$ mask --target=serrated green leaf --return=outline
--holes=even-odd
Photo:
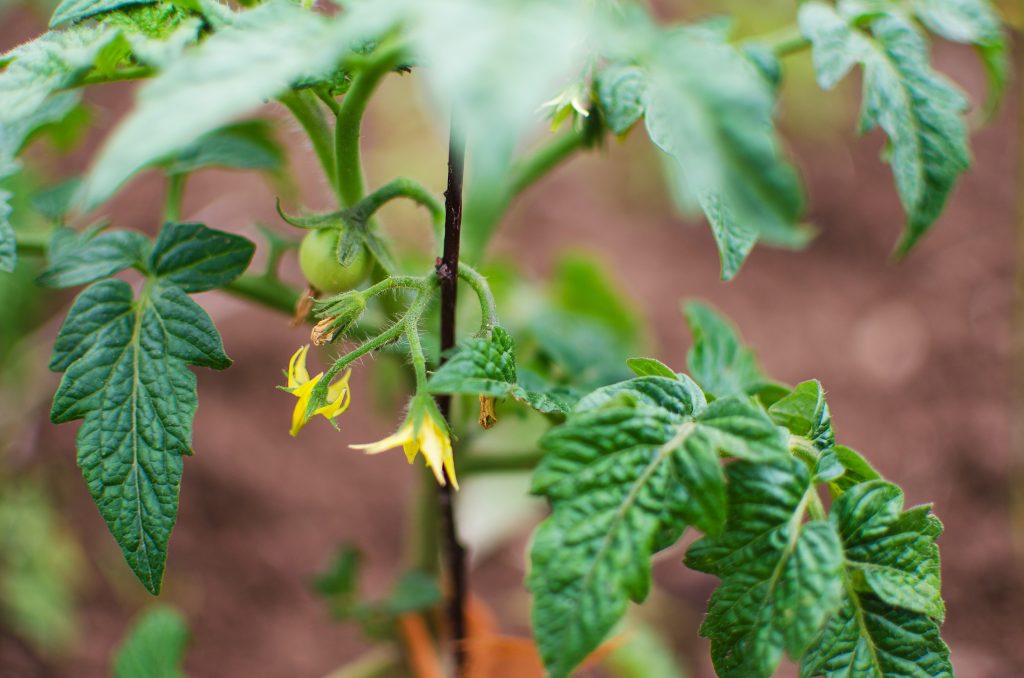
[[[569,413],[574,400],[562,391],[534,383],[525,385],[520,383],[514,355],[514,341],[505,329],[494,327],[490,338],[479,337],[463,340],[445,363],[428,380],[428,391],[437,394],[485,395],[498,398],[510,397],[529,406],[542,413]],[[531,385],[535,390],[526,387]]]
[[[748,60],[733,47],[703,32],[677,31],[666,35],[653,65],[645,101],[647,130],[652,141],[679,165],[681,183],[679,188],[689,204],[700,204],[712,222],[722,258],[723,277],[729,277],[736,272],[756,238],[782,245],[799,246],[807,241],[806,233],[796,226],[803,207],[803,194],[797,175],[781,154],[772,123],[774,100],[770,87]]]
[[[827,521],[817,520],[802,522],[808,499],[814,489],[805,465],[788,457],[781,457],[770,463],[737,462],[728,466],[729,513],[724,534],[702,538],[688,549],[686,565],[719,577],[723,581],[712,597],[700,634],[711,639],[711,653],[717,674],[722,677],[753,678],[772,676],[784,653],[798,659],[813,642],[830,616],[839,608],[841,590],[842,547],[837,534]]]
[[[329,72],[343,55],[385,30],[390,24],[379,20],[373,11],[347,11],[329,19],[286,2],[270,2],[238,15],[231,23],[182,56],[139,90],[137,106],[108,139],[86,181],[83,199],[87,207],[94,207],[107,198],[133,173],[194,143],[197,139],[286,90],[291,82]]]
[[[871,591],[888,604],[928,615],[940,621],[944,618],[938,548],[934,541],[942,533],[942,525],[930,512],[930,507],[924,506],[903,511],[903,493],[896,485],[882,481],[870,481],[852,488],[835,501],[831,517],[843,540],[847,568],[854,574],[855,588],[861,589],[857,582],[863,580]]]
[[[131,267],[144,267],[150,246],[150,240],[140,233],[132,231],[103,231],[93,228],[79,233],[67,228],[59,228],[54,232],[49,249],[48,266],[36,279],[39,284],[47,287],[64,288],[90,283]]]
[[[115,659],[113,673],[116,678],[185,678],[181,666],[189,635],[185,620],[177,611],[167,607],[153,607],[144,612],[118,650]]]
[[[838,466],[841,472],[832,478],[827,479],[833,494],[838,495],[861,483],[873,480],[880,480],[881,476],[864,457],[854,450],[840,444],[822,453],[819,459],[819,466],[825,467],[832,466]]]
[[[948,651],[939,634],[938,623],[945,614],[940,592],[939,555],[935,540],[942,531],[941,525],[926,506],[903,511],[903,496],[898,487],[883,481],[870,481],[853,487],[835,501],[829,520],[843,541],[845,571],[842,606],[804,658],[801,667],[801,676],[864,676],[881,678],[894,675],[920,677],[953,676]]]
[[[948,648],[941,638],[938,625],[926,616],[890,607],[871,594],[854,595],[845,588],[840,611],[834,616],[817,642],[805,655],[800,667],[800,678],[823,676],[830,678],[891,678],[895,676],[911,678],[953,678]]]
[[[251,120],[224,127],[207,134],[163,164],[166,172],[172,175],[189,173],[208,167],[221,167],[230,169],[275,171],[281,168],[284,158],[284,152],[274,137],[272,124],[262,120]]]
[[[152,594],[160,593],[170,533],[176,520],[183,455],[191,454],[191,423],[197,404],[195,375],[187,368],[187,364],[223,369],[230,365],[219,336],[208,315],[178,287],[150,280],[136,300],[129,284],[118,279],[95,283],[77,297],[57,337],[49,368],[64,372],[50,412],[54,424],[83,419],[77,438],[78,462],[93,498],[134,573]]]
[[[711,399],[731,395],[753,395],[771,385],[771,381],[761,372],[753,352],[742,344],[738,335],[728,320],[708,306],[698,302],[689,302],[684,305],[684,313],[693,337],[693,344],[687,355],[688,371]]]
[[[97,57],[106,46],[117,37],[119,31],[95,27],[77,27],[64,31],[51,31],[0,56],[0,64],[8,63],[0,74],[0,132],[5,138],[11,126],[23,126],[23,121],[36,115],[52,94],[77,82],[79,78],[91,69]],[[6,138],[1,145],[7,147]],[[62,100],[68,100],[62,93]]]
[[[660,376],[672,379],[676,378],[676,373],[670,368],[656,359],[646,358],[632,358],[626,361],[628,367],[638,376]]]
[[[835,445],[835,440],[830,413],[821,384],[815,380],[800,383],[788,394],[771,405],[768,409],[768,414],[776,424],[784,427],[793,435],[803,437],[809,441],[821,452]]]
[[[915,0],[911,4],[916,15],[930,31],[948,40],[972,45],[977,48],[984,64],[989,83],[986,107],[990,115],[994,112],[1003,96],[1008,79],[1010,69],[1007,36],[996,8],[987,0]]]
[[[565,676],[596,647],[624,614],[629,600],[643,601],[650,587],[650,556],[675,542],[689,523],[712,535],[720,530],[725,516],[725,485],[718,454],[746,456],[755,448],[759,455],[786,456],[784,438],[760,409],[731,398],[705,407],[702,391],[688,378],[641,377],[600,389],[582,399],[565,423],[550,430],[541,440],[545,455],[533,475],[532,492],[548,497],[553,513],[536,531],[531,550],[532,569],[527,582],[534,596],[533,625],[541,654],[551,676]]]
[[[607,126],[616,135],[624,135],[644,114],[644,97],[647,81],[644,71],[637,66],[628,64],[614,64],[599,72],[595,80],[597,100]]]
[[[54,28],[66,23],[72,23],[101,14],[113,11],[121,8],[136,5],[154,3],[158,0],[63,0],[54,11],[49,24],[50,28]]]
[[[880,126],[889,137],[888,161],[892,167],[901,201],[908,219],[896,252],[905,255],[938,218],[957,179],[970,165],[963,114],[967,103],[957,89],[930,67],[926,40],[906,19],[896,14],[885,13],[870,21],[870,35],[852,27],[830,7],[814,1],[800,6],[800,25],[804,35],[811,40],[820,83],[825,89],[835,84],[857,62],[864,68],[863,101],[859,126],[862,133]]]
[[[149,258],[149,269],[153,275],[190,293],[200,292],[224,286],[239,276],[246,270],[255,252],[255,245],[246,238],[209,228],[201,224],[179,224],[169,223],[164,225],[154,245]]]

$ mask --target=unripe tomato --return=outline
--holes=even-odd
[[[349,266],[342,266],[337,259],[337,249],[340,232],[334,229],[311,230],[303,239],[299,249],[299,261],[301,270],[309,283],[323,293],[334,294],[353,289],[365,279],[369,271],[369,259],[364,248],[360,246]]]

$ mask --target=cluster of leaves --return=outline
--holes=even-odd
[[[706,306],[690,303],[685,311],[695,339],[687,360],[692,378],[649,358],[628,361],[638,376],[587,393],[540,442],[545,453],[533,477],[532,491],[549,499],[553,510],[534,535],[528,584],[534,596],[533,630],[550,675],[565,676],[601,644],[625,614],[629,601],[641,602],[651,589],[651,556],[675,544],[689,525],[706,535],[687,550],[686,566],[721,578],[701,632],[711,639],[715,668],[721,676],[771,676],[784,654],[801,663],[802,675],[950,675],[948,652],[938,633],[943,611],[936,540],[942,528],[927,506],[904,510],[901,490],[885,480],[855,451],[837,444],[821,384],[810,380],[790,389],[768,380],[726,320]],[[430,382],[437,391],[520,397],[508,335],[497,330],[491,338],[466,341]],[[824,486],[833,501],[827,513],[818,492]]]
[[[304,228],[349,228],[337,255],[343,264],[362,245],[389,274],[394,264],[372,227],[357,160],[341,153],[349,136],[358,144],[358,119],[372,85],[356,86],[356,78],[423,64],[422,80],[472,148],[465,216],[469,258],[478,256],[511,197],[563,151],[532,167],[519,155],[546,100],[556,120],[572,119],[559,150],[599,145],[606,131],[621,137],[640,125],[665,156],[666,176],[681,208],[703,211],[719,249],[723,278],[734,276],[757,241],[792,247],[807,242],[802,184],[773,126],[782,48],[731,41],[728,21],[661,27],[641,8],[580,0],[353,0],[331,17],[283,0],[237,12],[213,0],[64,0],[44,35],[0,57],[0,180],[19,171],[19,154],[39,132],[74,115],[86,84],[144,77],[135,108],[107,139],[85,178],[56,187],[36,207],[60,225],[69,211],[95,209],[140,170],[155,167],[176,180],[209,165],[276,171],[284,159],[266,123],[235,121],[270,100],[279,100],[299,118],[342,204],[328,215],[286,219]],[[705,535],[688,552],[687,565],[721,578],[704,627],[721,675],[770,675],[783,653],[800,660],[804,674],[948,673],[948,654],[937,633],[942,614],[935,540],[941,527],[926,509],[903,510],[901,494],[854,451],[836,444],[820,386],[811,381],[790,390],[765,378],[725,321],[704,306],[686,311],[695,339],[686,377],[649,358],[628,361],[637,377],[623,381],[606,358],[631,341],[635,321],[585,266],[571,264],[557,306],[529,324],[536,348],[526,368],[518,364],[511,335],[499,326],[464,342],[429,382],[430,391],[515,399],[560,422],[541,442],[546,453],[532,487],[554,510],[538,530],[532,550],[535,627],[545,661],[553,675],[565,675],[613,629],[630,602],[644,599],[650,586],[650,559],[693,525]],[[82,419],[77,456],[92,495],[132,569],[151,593],[160,589],[197,399],[191,365],[222,369],[230,363],[210,318],[188,295],[231,284],[250,263],[254,247],[245,239],[172,219],[153,242],[138,232],[56,229],[40,284],[55,287],[91,285],[76,298],[58,338],[50,368],[65,373],[53,402],[53,422]],[[989,0],[840,0],[834,5],[808,1],[799,9],[799,30],[811,50],[820,84],[828,90],[859,63],[865,73],[861,131],[882,128],[907,223],[896,251],[907,252],[933,224],[969,158],[962,94],[930,65],[926,32],[978,47],[991,79],[991,101],[996,101],[1006,79],[1006,40]],[[13,270],[16,252],[10,193],[0,189],[0,270]],[[139,292],[115,275],[134,268],[143,278]],[[827,513],[817,492],[823,484],[834,498]],[[324,112],[335,114],[337,135],[332,140]]]

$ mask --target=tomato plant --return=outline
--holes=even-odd
[[[92,498],[131,570],[150,594],[161,593],[197,403],[195,366],[223,370],[232,365],[213,320],[192,295],[218,289],[311,323],[310,343],[337,347],[330,355],[302,346],[281,359],[297,454],[304,426],[343,422],[353,394],[352,370],[373,370],[364,355],[399,353],[412,391],[391,435],[369,444],[340,436],[338,442],[373,455],[400,448],[411,463],[425,466],[423,496],[407,499],[425,517],[391,597],[366,602],[357,590],[358,553],[347,549],[316,584],[338,616],[358,622],[372,639],[406,644],[382,669],[423,671],[423,644],[451,649],[450,669],[463,676],[489,661],[465,621],[471,592],[452,494],[480,474],[511,467],[532,470],[531,492],[551,507],[529,546],[534,651],[549,676],[564,676],[646,636],[623,629],[631,603],[642,603],[652,588],[651,559],[693,530],[701,535],[686,549],[685,566],[718,578],[702,628],[719,676],[771,676],[786,656],[807,676],[944,676],[953,672],[940,629],[944,616],[937,541],[943,528],[928,506],[905,507],[902,489],[877,473],[866,456],[840,443],[821,383],[781,384],[766,374],[726,317],[696,300],[684,306],[693,341],[685,366],[620,355],[637,333],[634,313],[589,263],[568,262],[562,286],[533,323],[502,322],[514,293],[497,294],[484,266],[489,241],[510,203],[560,162],[630,135],[645,135],[663,155],[669,189],[681,209],[704,214],[719,253],[723,281],[736,276],[756,243],[799,249],[814,235],[804,222],[804,186],[774,126],[786,57],[810,50],[818,84],[828,91],[859,68],[863,87],[859,131],[879,129],[906,219],[894,255],[905,257],[934,224],[969,160],[966,95],[929,62],[930,35],[976,47],[989,77],[989,113],[997,105],[1008,75],[1004,27],[988,0],[804,1],[788,30],[737,40],[722,17],[671,26],[660,23],[639,3],[583,0],[350,0],[335,12],[281,0],[230,7],[215,0],[62,0],[48,32],[0,57],[0,207],[0,269],[37,265],[39,286],[80,288],[54,343],[49,369],[62,374],[49,417],[56,424],[78,421],[77,460]],[[254,268],[255,243],[247,237],[181,218],[190,175],[209,167],[287,174],[270,122],[246,117],[267,101],[288,111],[304,134],[337,204],[325,213],[279,205],[280,225],[262,229],[267,261]],[[423,85],[450,140],[444,196],[406,177],[369,188],[362,170],[361,123],[382,80],[403,73]],[[37,191],[15,181],[32,140],[80,122],[85,88],[137,79],[135,107],[113,128],[82,177]],[[163,610],[144,620],[117,658],[117,675],[150,675],[179,660],[186,638],[181,618]],[[155,238],[106,223],[103,210],[130,178],[147,170],[167,177],[165,217]],[[380,223],[380,208],[402,198],[424,209],[435,241],[432,250],[401,258]],[[497,455],[459,448],[511,412],[541,424],[520,455]],[[278,265],[295,249],[310,290],[302,292],[281,278]],[[47,221],[44,232],[12,227],[26,197]],[[653,676],[658,653],[633,652],[628,663]],[[433,611],[444,603],[448,621],[434,625]],[[163,644],[166,651],[147,656],[146,643]]]

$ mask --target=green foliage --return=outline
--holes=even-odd
[[[156,2],[156,0],[62,0],[55,10],[50,20],[50,28],[54,28],[66,23],[75,23],[94,16],[114,11],[121,8],[142,4],[148,4]]]
[[[772,383],[761,371],[752,350],[742,345],[736,332],[727,320],[708,306],[698,302],[689,302],[684,307],[684,313],[693,337],[693,344],[687,355],[687,363],[690,373],[705,392],[712,398],[743,394],[754,395],[771,387]]]
[[[222,369],[231,365],[210,318],[187,294],[224,285],[247,268],[254,247],[243,239],[193,224],[169,224],[163,228],[145,264],[147,279],[137,299],[128,283],[114,279],[96,282],[77,297],[59,333],[49,368],[65,373],[54,398],[50,419],[57,424],[83,418],[77,437],[78,461],[91,494],[131,568],[151,593],[160,593],[169,536],[176,520],[183,455],[191,454],[191,423],[197,405],[195,377],[187,364]]]
[[[502,327],[494,327],[490,337],[480,337],[463,340],[447,361],[431,377],[428,383],[428,391],[437,394],[443,393],[487,396],[499,398],[509,397],[542,413],[553,414],[566,414],[575,403],[572,394],[565,390],[539,384],[523,384],[519,379],[516,367],[514,340]]]
[[[359,589],[359,578],[362,560],[360,551],[349,544],[340,548],[328,568],[313,580],[313,589],[326,600],[332,615],[337,620],[351,620],[357,622],[367,636],[378,639],[394,637],[397,618],[405,613],[429,610],[440,604],[442,597],[435,578],[419,570],[409,570],[401,575],[388,595],[378,600],[365,600]]]
[[[945,614],[939,591],[939,556],[935,541],[943,527],[925,506],[903,512],[903,493],[894,485],[876,480],[856,485],[836,500],[830,516],[830,523],[843,542],[842,600],[839,608],[801,664],[801,676],[848,675],[879,677],[895,675],[923,676],[953,676],[948,649],[940,638],[938,625]]]
[[[202,136],[224,125],[237,116],[284,92],[291,82],[329,72],[346,52],[388,26],[374,21],[329,21],[285,1],[267,3],[237,15],[230,25],[217,32],[170,64],[162,73],[139,91],[137,106],[106,143],[86,181],[84,203],[91,208],[106,199],[134,172],[160,159],[181,151]]]
[[[75,614],[75,590],[83,564],[78,546],[64,531],[50,499],[36,482],[5,480],[0,495],[0,611],[6,625],[25,639],[40,652],[46,654],[66,650],[76,634],[78,621]]]
[[[185,678],[181,666],[189,635],[185,621],[177,611],[167,607],[158,606],[147,609],[134,625],[118,650],[114,660],[113,675],[117,678]]]
[[[121,230],[103,231],[101,225],[78,232],[65,228],[58,228],[53,234],[49,248],[49,264],[37,280],[43,286],[60,288],[78,286],[108,277],[127,268],[143,266],[150,249],[150,241],[139,232]]]
[[[285,154],[275,139],[271,123],[261,120],[250,120],[226,126],[205,135],[161,164],[168,175],[180,175],[211,167],[220,167],[230,169],[276,171],[282,167]]]
[[[1010,57],[1006,33],[995,7],[987,0],[915,0],[911,5],[916,15],[929,30],[949,40],[972,45],[976,47],[983,61],[989,81],[989,89],[986,108],[991,116],[1002,99],[1009,76]]]
[[[774,385],[771,398],[763,398],[765,380],[751,351],[742,345],[726,320],[701,304],[688,304],[686,312],[695,336],[689,359],[692,372],[704,376],[705,389],[655,360],[631,361],[640,377],[598,389],[580,400],[565,422],[551,429],[540,441],[545,453],[533,477],[533,491],[547,497],[553,510],[534,535],[528,584],[534,596],[534,632],[549,674],[564,677],[600,644],[624,615],[629,601],[642,602],[650,587],[650,559],[655,552],[672,545],[690,525],[706,535],[687,550],[686,565],[721,578],[700,633],[712,640],[712,656],[718,675],[751,678],[772,676],[784,654],[803,663],[803,675],[840,675],[845,668],[864,675],[946,675],[949,657],[936,626],[943,616],[936,540],[942,527],[925,506],[904,511],[900,489],[882,480],[859,454],[836,444],[831,415],[820,383],[809,380],[790,390]],[[824,483],[837,498],[827,516],[818,491]],[[722,468],[720,457],[738,459]]]
[[[798,245],[807,239],[795,223],[803,209],[802,191],[796,173],[781,156],[772,126],[774,99],[771,87],[740,52],[710,31],[676,31],[663,38],[653,64],[646,100],[646,126],[652,141],[678,164],[679,191],[687,204],[700,204],[711,224],[722,259],[722,278],[727,279],[735,275],[757,238],[778,244]]]
[[[16,262],[16,236],[10,221],[11,208],[9,202],[12,194],[0,188],[0,271],[7,272],[13,272]]]
[[[861,30],[830,7],[814,1],[801,6],[800,29],[814,43],[814,59],[820,85],[827,89],[835,85],[857,63],[864,68],[864,98],[859,126],[862,133],[880,126],[889,137],[888,160],[892,167],[901,201],[908,218],[903,235],[896,249],[898,255],[906,254],[937,219],[956,180],[969,166],[970,160],[962,114],[966,107],[966,100],[946,79],[930,69],[926,39],[901,15],[886,12],[870,18],[870,33]]]
[[[540,443],[546,453],[533,478],[532,491],[549,498],[554,512],[536,532],[531,550],[532,569],[527,582],[534,596],[533,624],[542,656],[552,676],[564,676],[594,649],[625,612],[627,600],[642,601],[650,589],[650,555],[673,544],[689,523],[708,533],[720,532],[725,516],[725,485],[718,454],[756,459],[786,455],[785,440],[763,411],[737,398],[723,398],[707,406],[701,389],[688,378],[641,377],[598,390],[581,400],[565,423],[546,434]]]

